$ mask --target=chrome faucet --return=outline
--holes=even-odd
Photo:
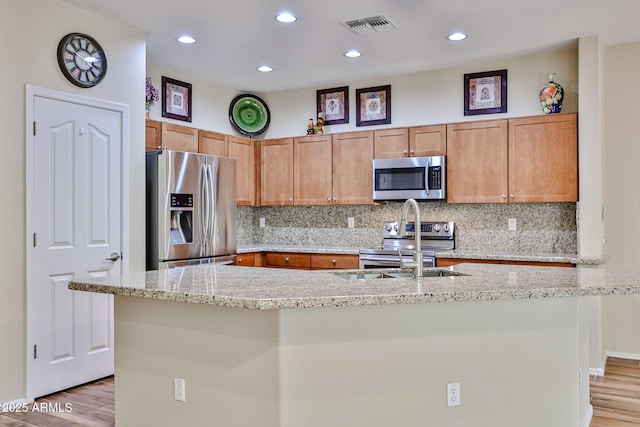
[[[406,226],[408,211],[410,206],[413,206],[415,219],[415,250],[413,256],[413,261],[409,262],[403,261],[400,252],[399,253],[401,261],[401,268],[412,268],[414,278],[421,278],[423,275],[423,255],[421,249],[421,226],[420,211],[418,203],[413,199],[407,199],[403,206],[399,234],[401,236],[406,236]]]

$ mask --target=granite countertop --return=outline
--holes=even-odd
[[[408,278],[360,279],[346,279],[344,274],[357,274],[358,270],[316,271],[205,265],[135,273],[109,279],[79,278],[69,282],[69,289],[136,297],[215,305],[251,309],[279,309],[443,302],[501,300],[609,295],[640,294],[640,272],[610,271],[601,267],[579,267],[575,268],[523,266],[467,263],[445,268],[429,269],[424,271],[442,270],[459,275],[450,277],[428,277],[418,280]],[[359,270],[368,274],[377,270]]]
[[[451,250],[435,251],[436,258],[453,258],[483,260],[495,260],[516,261],[539,262],[549,262],[593,265],[604,264],[606,260],[604,257],[586,257],[574,254],[552,253],[540,253],[536,252],[526,253],[517,253],[496,251],[492,252],[455,249]],[[309,246],[297,245],[270,244],[266,245],[242,245],[237,248],[238,254],[254,252],[280,252],[313,253],[348,254],[355,255],[359,255],[359,248],[339,246]]]

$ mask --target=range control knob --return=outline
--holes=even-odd
[[[448,224],[444,224],[443,229],[445,232],[449,232],[450,229]]]
[[[398,224],[394,224],[393,228],[396,232],[399,231],[399,226]]]
[[[391,231],[392,229],[392,225],[389,223],[387,223],[385,228],[387,232],[388,231]]]
[[[435,230],[433,231],[439,232],[440,230],[440,224],[434,224],[433,228]]]

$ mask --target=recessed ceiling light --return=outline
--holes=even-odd
[[[179,42],[185,44],[191,44],[196,42],[195,38],[192,37],[188,35],[183,35],[177,38],[178,43]]]
[[[356,58],[361,56],[363,54],[357,50],[353,49],[344,53],[344,56],[351,58]]]
[[[467,35],[463,33],[459,32],[455,32],[446,37],[448,38],[447,39],[451,41],[459,41],[463,40],[467,38]]]
[[[270,67],[266,65],[263,65],[257,68],[258,71],[266,73],[267,72],[271,72],[273,69]]]
[[[297,17],[292,14],[288,12],[284,12],[275,16],[275,18],[278,22],[285,23],[291,23],[296,21]]]

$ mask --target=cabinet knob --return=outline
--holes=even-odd
[[[293,199],[291,198],[290,198],[287,200],[291,203],[293,203]]]
[[[332,259],[332,264],[335,265],[336,265],[337,261],[334,259]]]
[[[289,262],[289,257],[285,257],[285,262]]]
[[[408,151],[407,150],[403,150],[403,154],[408,154]]]
[[[504,199],[506,199],[506,195],[504,194],[503,194],[500,196]]]
[[[414,150],[410,150],[410,153],[413,154],[416,152]]]
[[[512,198],[516,197],[512,194],[509,195],[511,199]]]
[[[243,259],[242,258],[238,258],[238,263],[242,263]]]

